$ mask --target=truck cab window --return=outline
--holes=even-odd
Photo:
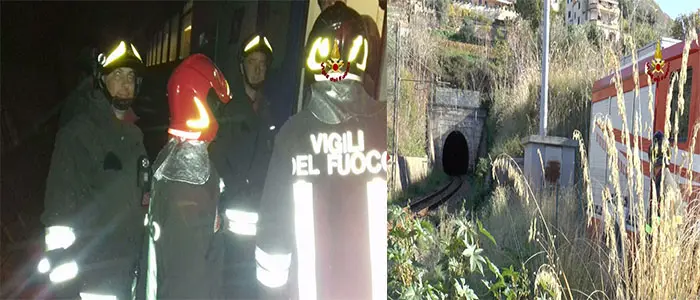
[[[691,106],[691,92],[693,76],[693,69],[688,66],[687,73],[687,78],[683,88],[683,110],[682,115],[679,109],[679,90],[677,84],[674,87],[671,103],[671,109],[670,120],[672,129],[671,130],[673,136],[675,128],[675,123],[676,113],[678,113],[678,142],[681,143],[687,142],[689,129],[689,113]],[[680,72],[676,70],[677,76],[679,76]]]

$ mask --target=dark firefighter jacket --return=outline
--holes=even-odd
[[[386,181],[386,167],[374,174],[367,172],[339,175],[336,167],[332,176],[327,173],[331,166],[326,153],[315,154],[314,148],[337,147],[346,148],[347,144],[340,145],[336,141],[328,145],[314,144],[312,135],[352,132],[353,145],[357,145],[358,130],[364,131],[364,155],[372,152],[377,155],[369,159],[375,170],[385,159],[380,155],[386,152],[386,105],[370,98],[360,84],[350,83],[351,91],[347,97],[354,99],[351,103],[341,103],[323,96],[333,83],[326,82],[312,84],[309,106],[285,123],[277,136],[261,201],[257,240],[256,259],[260,271],[264,269],[272,273],[284,269],[280,262],[286,253],[294,253],[292,261],[315,251],[315,275],[317,299],[371,299],[371,278],[368,213],[368,183],[376,178]],[[259,274],[258,279],[263,286],[262,292],[270,295],[262,298],[285,297],[290,295],[280,295],[280,289],[285,290],[295,299],[305,297],[296,295],[299,278],[294,268],[300,268],[301,263],[292,263],[288,284],[284,287],[268,289]],[[302,193],[293,186],[301,180],[311,184],[310,199],[301,199]],[[294,203],[303,203],[311,200],[313,212],[305,211]],[[349,164],[345,162],[347,153],[342,153],[342,169],[348,170]],[[301,240],[313,235],[314,243],[303,244]],[[307,222],[306,229],[297,229],[297,225]],[[315,230],[314,234],[308,231],[309,226]],[[310,153],[313,161],[308,159]]]
[[[224,109],[223,117],[219,121],[220,125],[217,138],[210,146],[211,157],[218,172],[224,181],[225,187],[222,204],[227,206],[235,206],[239,209],[256,211],[264,183],[270,156],[273,148],[274,136],[277,131],[271,118],[269,104],[262,95],[258,96],[259,105],[258,112],[254,112],[251,102],[241,88],[236,91],[232,100]]]
[[[272,151],[274,134],[277,130],[270,116],[270,106],[265,97],[260,96],[255,100],[259,103],[257,114],[253,109],[250,99],[241,88],[236,90],[232,101],[225,108],[217,138],[210,147],[211,156],[217,170],[223,179],[225,186],[220,208],[223,213],[228,209],[253,213],[257,213],[270,157]],[[227,235],[224,278],[226,278],[225,287],[227,297],[235,299],[255,299],[255,289],[254,236],[248,236],[229,231]],[[236,225],[237,220],[227,219],[227,227]]]
[[[164,177],[158,178],[157,171],[167,156],[177,159],[172,150],[177,143],[171,140],[161,152],[154,165],[155,179],[153,187],[149,215],[151,222],[151,228],[157,226],[158,233],[152,232],[155,248],[155,257],[156,265],[149,268],[157,267],[157,299],[220,299],[222,272],[222,237],[219,233],[221,228],[216,217],[220,191],[218,174],[212,165],[204,148],[202,153],[188,152],[179,157],[182,163],[177,167],[191,167],[190,170],[173,172],[179,175],[195,171],[198,159],[192,159],[192,155],[202,155],[202,161],[209,164],[206,171],[209,175],[201,185]],[[182,159],[187,156],[186,161]]]
[[[78,261],[79,268],[86,271],[79,273],[79,280],[86,284],[85,288],[118,289],[117,294],[130,289],[132,281],[129,270],[133,268],[135,259],[139,250],[138,243],[143,235],[143,219],[146,211],[141,204],[143,194],[137,183],[137,165],[139,157],[146,154],[142,140],[142,132],[133,122],[136,118],[132,111],[127,112],[127,122],[117,119],[102,92],[83,82],[71,96],[70,102],[80,105],[57,134],[47,181],[45,200],[45,209],[41,219],[45,226],[66,225],[76,229],[76,242],[67,250],[82,258]],[[88,265],[101,264],[88,272]]]
[[[365,88],[369,95],[375,98],[377,97],[378,93],[377,89],[379,88],[378,83],[380,80],[379,76],[381,71],[380,64],[383,53],[381,45],[381,34],[376,23],[372,17],[367,15],[361,15],[362,19],[368,33],[367,39],[369,44],[370,54],[367,63],[367,69],[365,79]]]

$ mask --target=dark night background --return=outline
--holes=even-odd
[[[0,4],[1,18],[1,108],[2,112],[1,177],[2,192],[0,200],[2,232],[1,263],[3,291],[7,288],[9,276],[15,275],[20,265],[36,246],[28,242],[40,234],[42,226],[38,220],[43,207],[44,187],[53,146],[61,104],[80,79],[80,70],[77,63],[81,49],[90,46],[105,46],[120,37],[132,38],[139,49],[146,49],[139,42],[139,33],[142,28],[146,28],[150,19],[169,13],[163,10],[164,2],[86,2],[10,2],[4,1]],[[181,8],[182,2],[172,2]]]

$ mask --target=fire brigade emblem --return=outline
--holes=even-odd
[[[350,62],[344,62],[341,58],[338,42],[334,41],[332,50],[331,54],[329,58],[326,62],[321,63],[321,70],[323,75],[332,82],[336,82],[344,79],[347,75],[350,69]]]
[[[657,42],[656,51],[654,57],[651,61],[646,64],[647,73],[651,78],[652,82],[657,83],[662,80],[667,76],[669,69],[669,65],[665,63],[662,57],[662,53],[661,49],[660,42]]]

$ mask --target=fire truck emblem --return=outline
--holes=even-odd
[[[344,62],[341,58],[338,42],[334,41],[332,50],[331,54],[329,58],[325,63],[321,63],[321,70],[323,75],[332,82],[336,82],[344,79],[347,75],[350,69],[350,62]]]
[[[653,83],[657,83],[662,80],[667,76],[669,69],[669,65],[665,63],[662,57],[662,53],[661,49],[660,42],[657,42],[656,51],[654,57],[651,61],[646,64],[647,73],[651,78]]]

